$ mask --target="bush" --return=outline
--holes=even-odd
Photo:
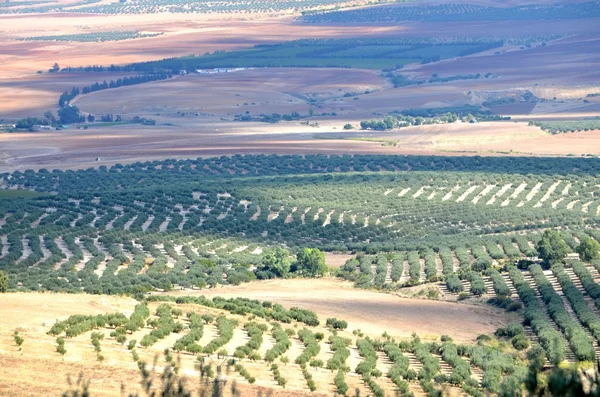
[[[524,350],[528,348],[529,346],[529,342],[525,335],[522,334],[514,336],[511,340],[511,342],[514,348],[518,350]]]
[[[330,327],[334,329],[346,329],[348,325],[346,321],[342,320],[338,320],[337,318],[328,318],[326,321],[326,326]]]
[[[456,274],[450,274],[446,279],[446,284],[449,291],[453,293],[459,293],[463,291],[464,287],[462,283]]]

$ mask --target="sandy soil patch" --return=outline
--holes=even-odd
[[[343,266],[348,259],[350,259],[354,258],[354,255],[337,253],[327,252],[324,253],[325,257],[325,260],[328,267],[333,268],[337,268]]]

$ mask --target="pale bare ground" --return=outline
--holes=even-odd
[[[147,116],[177,124],[189,125],[210,120],[233,119],[234,115],[248,112],[252,115],[269,114],[273,113],[288,114],[295,111],[307,116],[310,106],[305,99],[312,98],[317,99],[342,98],[345,93],[379,90],[390,86],[378,71],[328,68],[317,69],[297,68],[261,68],[256,69],[210,75],[192,75],[180,77],[169,80],[144,84],[131,89],[127,87],[97,92],[77,98],[73,103],[86,113],[101,114],[111,113],[123,115],[128,118],[134,115]],[[314,113],[334,111],[343,111],[344,105],[331,104],[324,108],[315,108]]]
[[[184,159],[238,154],[377,154],[489,156],[514,155],[539,156],[557,156],[595,154],[600,156],[600,134],[594,131],[555,135],[548,134],[535,127],[530,127],[524,122],[499,122],[470,124],[432,125],[404,128],[396,131],[377,133],[369,131],[341,132],[342,126],[339,121],[321,120],[321,127],[309,127],[296,123],[265,124],[261,123],[235,123],[211,124],[195,127],[151,127],[135,125],[118,126],[107,128],[93,127],[87,130],[73,129],[40,133],[22,133],[0,134],[0,172],[30,169],[79,169],[169,158]],[[383,145],[385,141],[395,142],[396,146]],[[368,138],[375,141],[360,141]]]
[[[197,295],[231,297],[242,297],[279,303],[287,307],[297,306],[315,311],[320,318],[335,317],[348,321],[350,329],[360,329],[369,335],[379,335],[385,330],[393,336],[408,337],[414,332],[431,337],[446,334],[461,342],[473,342],[480,333],[492,333],[500,326],[516,319],[512,314],[487,306],[473,305],[418,299],[401,298],[393,295],[356,289],[350,283],[328,278],[326,279],[306,279],[274,280],[248,283],[237,287],[229,286],[199,291],[172,291],[170,295]]]
[[[92,362],[91,365],[73,362],[54,357],[52,337],[44,334],[57,319],[62,320],[73,314],[86,314],[91,315],[118,312],[132,312],[136,302],[129,298],[102,296],[62,294],[3,294],[0,304],[0,395],[26,396],[31,395],[58,395],[67,388],[66,377],[70,374],[76,378],[82,371],[103,383],[103,387],[91,387],[100,395],[108,395],[112,393],[101,392],[104,386],[116,392],[120,387],[119,381],[109,380],[117,371],[113,368],[105,368]],[[22,352],[18,352],[11,337],[14,330],[18,330],[25,341]],[[138,378],[135,370],[120,372],[124,380]],[[37,339],[34,343],[30,336]],[[47,370],[53,368],[52,372]]]
[[[324,252],[326,264],[330,268],[337,268],[343,266],[347,260],[354,258],[354,256],[353,255],[337,253],[327,252],[325,254]]]

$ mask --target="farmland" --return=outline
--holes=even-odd
[[[48,0],[46,1],[21,1],[6,3],[0,7],[0,13],[13,14],[43,13],[50,12],[72,12],[115,15],[120,14],[153,14],[162,12],[177,13],[200,13],[204,14],[213,13],[266,13],[283,12],[292,10],[313,9],[344,5],[347,1],[333,0],[286,0],[271,2],[260,1],[251,3],[242,1],[205,1],[197,2],[162,0],[145,0],[125,3],[121,2],[103,3],[99,0],[85,0],[67,3]]]
[[[463,39],[440,39],[418,38],[396,39],[376,39],[372,40],[351,38],[338,40],[326,39],[301,40],[278,44],[256,46],[252,49],[224,53],[220,52],[198,57],[185,57],[131,65],[128,69],[139,71],[163,69],[192,71],[203,68],[247,67],[337,67],[373,69],[398,68],[407,63],[426,63],[480,52],[503,46],[506,39],[517,44],[527,41],[538,42],[555,39],[557,36],[546,37],[529,37],[520,39],[497,37],[483,37]]]
[[[599,3],[588,0],[357,1],[335,0],[220,1],[152,0],[17,0],[0,3],[0,387],[0,395],[51,395],[376,396],[462,396],[583,395],[600,390],[597,373],[600,359],[600,74]]]
[[[600,16],[600,9],[597,2],[591,1],[582,3],[543,5],[536,4],[513,7],[495,7],[470,4],[444,4],[417,6],[410,4],[379,7],[367,7],[356,10],[323,12],[313,13],[303,16],[302,21],[309,23],[387,23],[402,21],[439,22],[472,21],[518,20],[553,19],[568,19],[591,18]]]
[[[526,373],[528,348],[541,353],[549,363],[594,361],[599,353],[597,327],[599,262],[554,263],[550,268],[526,262],[542,254],[540,242],[549,228],[558,228],[567,252],[576,250],[583,241],[600,239],[597,223],[599,208],[596,159],[471,158],[411,156],[236,156],[190,160],[168,160],[77,171],[14,172],[1,175],[4,187],[31,189],[44,195],[2,202],[0,268],[8,277],[8,291],[35,301],[36,291],[70,292],[82,300],[91,295],[133,295],[139,302],[109,297],[86,318],[85,309],[60,312],[57,323],[9,316],[1,324],[2,350],[10,352],[2,360],[12,360],[17,341],[24,340],[19,354],[28,355],[37,343],[45,346],[39,360],[66,360],[65,375],[87,361],[102,374],[108,368],[119,368],[130,378],[136,361],[146,361],[167,348],[181,358],[182,374],[191,375],[198,356],[212,363],[222,355],[237,358],[227,377],[248,391],[265,386],[281,392],[314,390],[325,394],[357,387],[367,393],[413,392],[416,396],[459,387],[470,394],[499,391],[507,385],[522,382]],[[351,256],[340,268],[329,270],[329,277],[311,280],[300,253],[317,249]],[[271,263],[289,260],[291,267],[281,273]],[[415,310],[434,321],[413,320]],[[354,288],[359,289],[350,300],[342,298]],[[26,382],[22,389],[25,394],[35,386]],[[466,317],[462,324],[452,323],[455,317]],[[308,284],[314,293],[309,298],[305,293]]]
[[[204,298],[159,296],[141,304],[130,299],[106,297],[100,299],[75,297],[80,315],[69,317],[60,305],[66,303],[59,295],[50,294],[48,298],[48,325],[40,326],[38,318],[23,319],[17,310],[8,312],[0,324],[0,344],[3,350],[2,361],[5,375],[15,375],[27,369],[19,363],[26,362],[29,368],[50,363],[62,373],[79,370],[86,376],[91,376],[90,392],[94,395],[112,395],[120,389],[118,379],[128,379],[127,392],[138,391],[136,379],[137,362],[150,362],[159,354],[159,368],[167,364],[163,349],[171,349],[170,357],[177,357],[180,374],[186,378],[186,387],[198,388],[196,365],[202,357],[204,370],[214,374],[223,361],[223,374],[228,380],[224,395],[229,395],[231,383],[235,382],[242,395],[255,393],[264,388],[271,389],[277,395],[303,395],[312,390],[318,395],[354,393],[355,388],[362,393],[392,393],[400,389],[406,394],[425,395],[424,389],[452,391],[456,393],[460,387],[477,389],[482,380],[494,388],[500,388],[502,381],[485,361],[494,357],[495,363],[502,363],[512,375],[507,377],[507,382],[522,376],[527,369],[517,350],[501,350],[490,344],[459,343],[449,339],[408,337],[399,339],[364,332],[337,319],[317,317],[310,311],[298,308],[286,309],[274,303],[242,299]],[[7,376],[2,376],[2,392],[19,386],[20,394],[38,393],[57,388],[67,389],[66,378],[50,380],[43,375],[32,382],[26,380],[18,385]],[[9,294],[7,300],[22,310],[31,310],[37,299],[36,294],[22,294],[19,301]],[[12,329],[17,323],[24,341],[19,352],[12,338]],[[65,320],[49,320],[53,315]],[[441,383],[434,383],[433,378],[445,380]],[[226,364],[234,358],[236,364]]]
[[[592,130],[596,130],[600,129],[600,119],[596,118],[590,118],[582,120],[562,121],[532,122],[531,125],[540,127],[542,130],[550,132],[551,134],[555,134],[571,132],[575,132]]]

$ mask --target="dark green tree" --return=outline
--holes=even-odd
[[[543,234],[541,240],[537,243],[537,248],[539,255],[545,262],[549,263],[563,260],[569,251],[569,248],[560,232],[556,230],[547,229]]]
[[[69,106],[71,105],[60,108],[58,112],[59,119],[62,124],[69,124],[76,123],[80,121],[80,117],[79,110],[76,106]]]
[[[312,277],[316,277],[324,275],[327,271],[324,254],[318,248],[304,248],[297,253],[295,267],[295,271],[305,276]]]
[[[589,237],[585,237],[576,249],[576,252],[580,255],[581,260],[585,261],[589,261],[594,260],[600,258],[600,244],[594,240]]]
[[[275,251],[266,255],[263,259],[256,276],[263,274],[267,276],[262,278],[271,278],[270,276],[283,278],[289,273],[290,269],[289,252],[283,248],[277,247]]]
[[[0,293],[5,293],[8,289],[8,276],[2,271],[0,271]]]

